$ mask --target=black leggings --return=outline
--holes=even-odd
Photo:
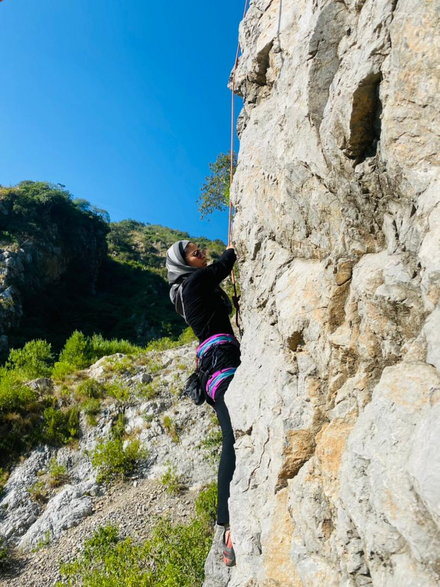
[[[235,468],[235,456],[234,443],[235,441],[229,413],[224,400],[224,394],[221,394],[216,400],[213,407],[217,415],[218,421],[222,431],[222,448],[218,472],[218,493],[217,524],[222,525],[229,524],[229,516],[228,501],[230,493],[230,483],[232,479]]]

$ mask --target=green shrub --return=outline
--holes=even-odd
[[[149,359],[147,363],[148,367],[149,370],[151,374],[155,374],[162,370],[163,368],[163,363],[160,361],[158,361],[153,358],[154,359]]]
[[[40,480],[36,481],[33,485],[28,488],[28,492],[33,500],[41,504],[45,503],[48,499],[48,491],[45,481],[40,479]]]
[[[173,495],[178,495],[184,487],[176,471],[175,467],[168,465],[166,472],[162,476],[160,480],[162,484],[165,488],[167,492]]]
[[[34,547],[33,552],[36,552],[48,546],[52,541],[53,536],[50,530],[47,530],[44,534],[38,541],[35,548]]]
[[[197,498],[195,503],[195,507],[197,515],[202,518],[207,520],[209,522],[214,522],[216,518],[217,512],[217,498],[218,492],[217,483],[214,482],[209,485],[203,490],[201,492]]]
[[[10,465],[12,460],[32,447],[40,441],[42,428],[41,413],[47,404],[44,399],[39,399],[37,392],[24,384],[22,380],[23,375],[16,371],[8,371],[0,368],[0,466]]]
[[[86,414],[87,423],[91,426],[96,426],[97,422],[97,418],[96,417],[99,413],[101,409],[101,405],[99,400],[92,398],[82,403],[81,407],[82,411]]]
[[[74,562],[62,565],[60,571],[65,580],[57,583],[57,587],[81,585],[83,587],[119,587],[123,585],[133,587],[153,587],[151,580],[151,572],[144,567],[143,546],[133,544],[132,538],[120,539],[118,529],[112,526],[105,526],[97,530],[90,540],[86,540],[83,554]]]
[[[201,217],[203,218],[217,210],[225,210],[229,202],[230,178],[230,172],[231,162],[229,153],[220,153],[214,163],[209,163],[210,175],[206,177],[206,181],[201,190],[201,194],[198,200],[198,207]],[[232,170],[234,174],[237,163],[236,153],[233,154]]]
[[[51,459],[49,464],[48,475],[48,482],[49,486],[54,488],[62,485],[69,480],[69,476],[66,467],[58,462],[55,457]]]
[[[0,414],[20,410],[28,410],[34,404],[38,397],[36,392],[24,384],[22,375],[15,371],[8,371],[3,368],[0,372]]]
[[[151,341],[147,346],[146,349],[147,352],[152,351],[162,351],[167,350],[181,346],[193,342],[196,338],[191,328],[187,327],[176,340],[169,337],[165,337]]]
[[[128,355],[138,353],[142,350],[128,341],[115,339],[109,340],[104,339],[102,335],[96,334],[88,337],[79,331],[75,331],[66,342],[64,347],[60,353],[59,360],[55,365],[53,375],[58,378],[77,370],[86,368],[104,356],[112,355],[118,353],[122,353]],[[127,360],[131,367],[131,361]]]
[[[126,418],[124,414],[120,413],[117,417],[115,421],[112,426],[112,435],[114,438],[118,438],[123,439],[125,435]]]
[[[130,396],[130,392],[128,388],[120,384],[116,383],[111,383],[105,385],[107,395],[112,397],[121,402],[127,401]]]
[[[120,479],[124,479],[136,470],[141,460],[144,460],[148,454],[146,450],[141,448],[139,439],[128,442],[124,447],[124,443],[121,438],[117,437],[106,441],[101,441],[91,455],[91,461],[93,466],[98,469],[97,481],[107,483]]]
[[[67,444],[79,436],[79,410],[77,406],[65,409],[59,409],[52,407],[46,408],[43,413],[44,425],[44,438],[48,443],[57,444]]]
[[[99,334],[94,334],[90,340],[91,353],[93,357],[93,362],[102,357],[120,353],[128,355],[140,353],[142,349],[126,340],[122,339],[113,339],[109,340],[105,339]]]
[[[88,398],[98,399],[104,397],[106,390],[105,385],[93,379],[86,379],[77,386],[76,390],[76,394],[80,396],[84,396]]]
[[[189,523],[173,525],[168,519],[160,519],[152,530],[150,537],[142,544],[135,544],[130,537],[121,540],[117,527],[111,526],[103,527],[97,530],[90,540],[86,541],[83,553],[73,562],[62,566],[61,571],[64,581],[57,583],[58,587],[76,586],[89,587],[119,587],[123,585],[130,587],[200,587],[204,579],[204,564],[212,542],[212,524],[215,514],[215,484],[200,494],[196,502],[196,515]]]
[[[178,338],[179,345],[183,345],[188,344],[197,340],[197,339],[193,331],[190,327],[187,327],[180,335]]]
[[[70,363],[58,361],[59,362],[55,362],[52,372],[52,377],[57,380],[62,380],[68,375],[74,373],[77,369],[75,366],[70,364]]]
[[[11,349],[6,366],[8,369],[21,371],[26,377],[31,378],[46,377],[51,374],[53,359],[53,355],[51,345],[46,341],[38,339],[39,340],[33,340],[25,344],[23,348],[19,349]]]
[[[9,473],[0,467],[0,498],[2,497],[6,483],[7,483],[9,477]]]
[[[68,364],[77,369],[82,369],[88,367],[91,363],[92,350],[91,346],[90,339],[81,332],[75,331],[67,340],[64,347],[59,356],[59,362]]]
[[[136,391],[137,395],[147,400],[151,400],[155,398],[159,395],[160,387],[160,383],[156,381],[151,382],[146,384],[138,384],[136,387]]]
[[[106,371],[122,374],[128,373],[132,372],[134,368],[133,361],[129,357],[125,356],[121,358],[106,366]]]
[[[6,539],[2,536],[0,536],[0,568],[4,568],[9,563],[10,559],[10,553],[8,545],[7,547]]]
[[[174,443],[178,443],[180,442],[180,438],[178,432],[177,427],[175,423],[170,416],[166,415],[165,415],[162,422],[165,430],[169,435]]]
[[[222,441],[222,433],[220,428],[217,426],[207,434],[205,438],[201,441],[199,446],[204,449],[207,449],[208,453],[207,457],[209,461],[217,460],[220,452]]]

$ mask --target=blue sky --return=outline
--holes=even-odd
[[[187,231],[194,235],[227,239],[227,214],[214,215],[209,221],[201,221],[196,204],[200,188],[209,172],[208,163],[214,161],[219,153],[229,151],[230,95],[226,85],[235,56],[239,23],[244,5],[240,0],[155,2],[147,0],[116,1],[111,0],[5,0],[0,3],[0,37],[2,47],[0,129],[0,185],[13,185],[26,179],[64,184],[72,194],[108,211],[113,221],[129,218]]]

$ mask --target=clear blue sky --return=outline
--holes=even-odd
[[[229,151],[230,95],[226,85],[235,56],[239,23],[244,5],[240,0],[155,2],[147,0],[3,0],[0,4],[1,74],[0,143],[0,185],[9,186],[26,179],[64,184],[72,194],[108,211],[113,221],[129,218],[187,231],[194,235],[226,239],[227,215],[217,215],[209,221],[200,221],[196,203],[200,188],[209,172],[208,163],[214,161],[219,153]]]

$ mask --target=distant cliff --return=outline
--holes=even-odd
[[[439,4],[428,0],[254,0],[240,29],[242,52],[235,85],[245,101],[238,123],[241,144],[232,195],[237,208],[234,230],[240,264],[244,329],[241,366],[227,394],[236,434],[237,467],[231,493],[231,517],[238,564],[229,577],[230,586],[347,585],[438,585],[440,578],[440,427],[440,294],[439,67]],[[212,574],[205,585],[220,585]]]

